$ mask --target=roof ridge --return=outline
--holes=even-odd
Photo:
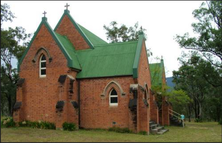
[[[97,38],[103,41],[104,43],[105,41],[104,45],[105,43],[108,44],[107,42],[92,32],[84,27],[78,23],[76,23],[80,26],[81,30],[83,28]]]
[[[141,52],[143,45],[143,41],[144,43],[145,37],[143,33],[139,35],[139,39],[138,40],[136,52],[134,61],[133,66],[133,78],[138,78],[138,70],[140,58]]]
[[[162,63],[149,63],[149,65],[160,64]]]
[[[68,51],[67,51],[70,55],[72,58],[71,58],[76,69],[77,69],[81,70],[81,66],[78,56],[74,47],[66,35],[62,35],[56,32],[55,33],[60,41],[63,45],[66,50],[66,47]],[[77,61],[77,65],[78,63],[79,67],[75,65],[74,60],[78,60]],[[64,45],[64,40],[66,41],[65,42],[69,45]],[[73,56],[71,55],[74,55],[76,59],[73,59]],[[60,37],[63,38],[64,38],[64,39],[60,39]],[[72,50],[71,52],[69,51]],[[70,46],[72,47],[69,47]]]
[[[112,46],[117,45],[130,44],[138,42],[139,41],[128,41],[126,42],[111,43],[105,44],[94,46],[97,47],[101,47],[105,45],[106,46]]]

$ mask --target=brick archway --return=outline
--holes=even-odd
[[[120,84],[115,81],[112,81],[108,83],[105,87],[101,95],[102,96],[104,97],[107,92],[107,91],[109,88],[110,87],[114,85],[118,87],[119,90],[121,95],[124,96],[125,94],[125,93],[120,85]]]
[[[42,51],[45,51],[47,56],[49,60],[50,63],[52,60],[52,58],[49,52],[46,48],[42,47],[39,49],[38,50],[35,55],[32,61],[34,63],[35,63],[39,53]]]

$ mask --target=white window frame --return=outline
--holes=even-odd
[[[118,94],[116,95],[111,95],[111,94],[113,90],[117,91],[114,89],[112,89],[109,94],[109,105],[112,106],[118,106]],[[117,103],[111,103],[111,98],[113,97],[117,97]]]
[[[45,63],[44,62],[46,63],[46,59],[44,60],[42,60],[42,57],[46,55],[42,54],[40,58],[39,65],[39,75],[41,78],[46,77],[46,74],[44,75],[41,74],[41,70],[44,69],[46,70],[46,67],[41,67],[41,63]]]

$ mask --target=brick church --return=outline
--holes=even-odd
[[[78,128],[108,128],[113,127],[128,128],[135,132],[145,131],[149,133],[150,128],[148,123],[152,120],[163,125],[169,125],[169,121],[168,104],[162,104],[162,111],[160,116],[159,108],[156,103],[154,94],[151,89],[151,70],[146,51],[145,39],[142,32],[137,41],[118,43],[108,43],[103,40],[82,26],[73,19],[67,8],[53,31],[44,15],[28,47],[19,61],[18,66],[19,74],[20,78],[17,85],[17,90],[16,103],[14,107],[13,117],[16,122],[20,122],[25,120],[34,121],[42,120],[54,123],[57,128],[62,128],[63,122],[71,122],[76,124]],[[161,84],[166,82],[165,76],[164,66],[159,75]]]

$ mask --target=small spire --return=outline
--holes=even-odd
[[[161,63],[163,63],[163,56],[161,54]]]
[[[45,12],[43,12],[44,16],[44,18],[47,12],[43,11]]]
[[[67,11],[68,9],[68,8],[70,5],[69,6],[67,2],[65,6],[66,8]]]
[[[144,35],[143,31],[141,29],[139,32],[139,35]]]

